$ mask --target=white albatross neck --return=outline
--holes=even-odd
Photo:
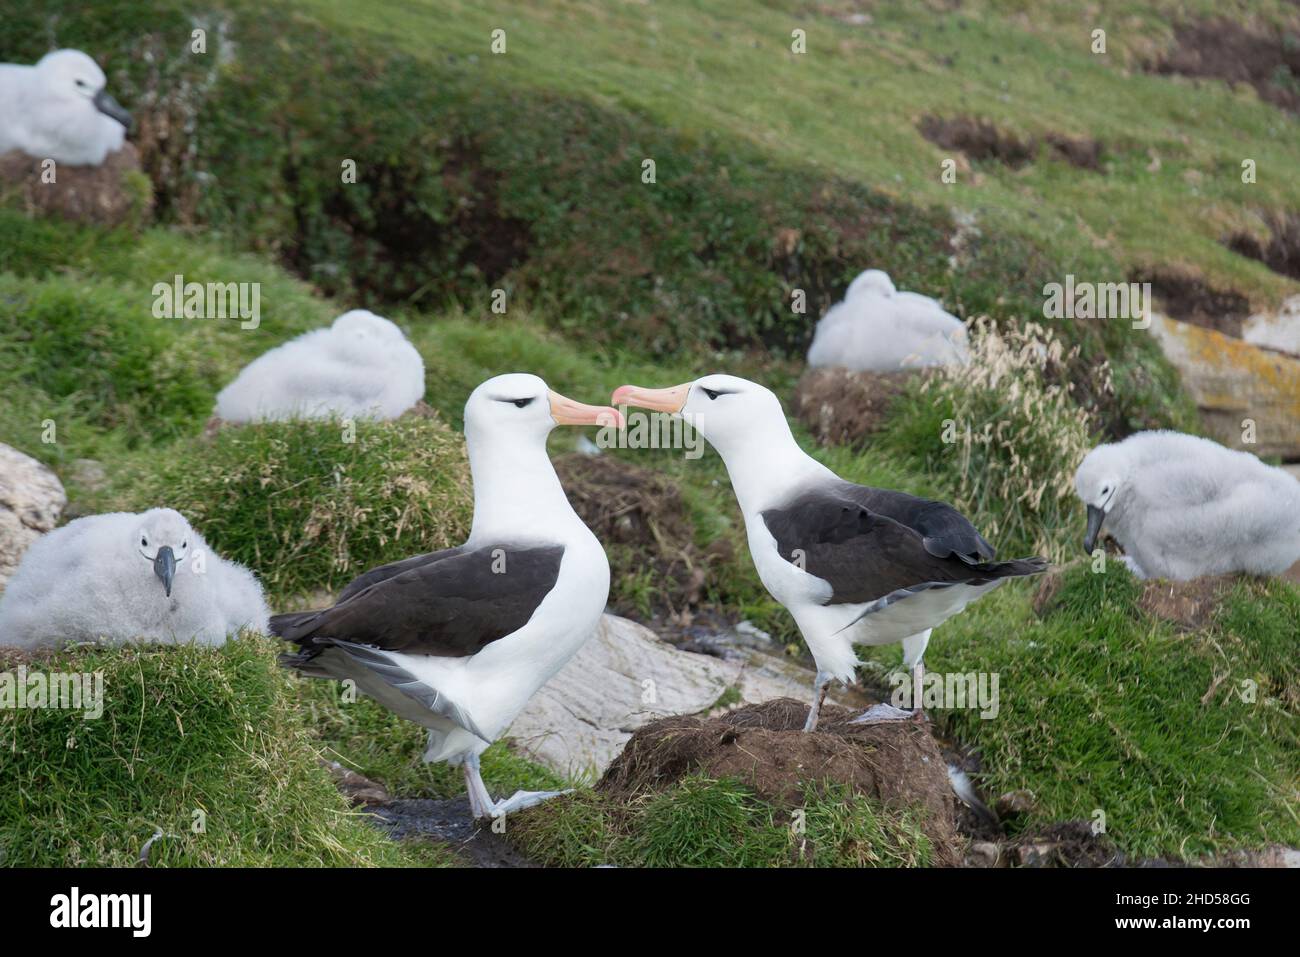
[[[572,508],[546,451],[545,438],[536,441],[536,436],[510,437],[494,432],[479,435],[467,425],[466,438],[473,485],[474,511],[468,545],[484,545],[497,542],[540,541],[572,542],[580,533],[591,534]]]
[[[727,436],[712,443],[723,459],[740,507],[746,518],[783,503],[796,496],[799,486],[811,483],[832,481],[838,478],[831,470],[807,454],[796,442],[785,418],[781,414],[744,433]]]

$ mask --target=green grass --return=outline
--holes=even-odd
[[[445,855],[422,846],[392,844],[346,805],[322,767],[289,676],[277,666],[273,643],[246,636],[217,649],[187,646],[71,650],[59,653],[47,662],[26,664],[29,672],[103,672],[103,715],[86,721],[78,711],[49,709],[0,709],[0,753],[5,771],[5,786],[0,794],[0,842],[5,864],[33,866],[134,866],[146,840],[161,831],[148,856],[151,866],[391,866],[448,863]],[[16,677],[18,665],[9,657],[2,670]]]
[[[1087,565],[1070,569],[1043,619],[1033,614],[1028,586],[1006,586],[936,630],[927,653],[927,668],[936,673],[998,672],[1001,708],[996,717],[982,721],[977,711],[934,711],[946,732],[980,750],[984,771],[977,783],[991,796],[1025,787],[1036,795],[1036,809],[1022,823],[1026,828],[1069,819],[1093,820],[1095,810],[1104,811],[1108,838],[1132,856],[1187,858],[1274,843],[1295,846],[1300,839],[1300,729],[1296,716],[1300,683],[1294,640],[1300,632],[1300,591],[1282,581],[1238,583],[1206,628],[1187,634],[1137,608],[1141,587],[1119,563],[1110,563],[1105,574],[1093,574]],[[898,649],[862,650],[876,662],[898,663]],[[1243,690],[1255,687],[1255,701],[1243,701]]]
[[[335,681],[300,679],[294,689],[328,757],[385,786],[395,796],[443,799],[465,793],[462,770],[442,764],[428,764],[423,761],[427,732],[415,724],[401,719],[362,695],[351,701],[341,685]],[[556,790],[569,785],[562,777],[513,753],[505,743],[498,742],[481,756],[481,773],[488,788],[497,798],[508,796],[518,790]]]
[[[616,804],[595,791],[583,790],[548,803],[545,814],[536,809],[516,815],[509,825],[510,838],[533,859],[549,865],[573,867],[606,864],[647,867],[876,867],[925,866],[932,861],[932,848],[911,811],[887,807],[840,787],[806,785],[801,819],[791,810],[770,805],[737,781],[689,776],[659,793],[638,797],[628,804]]]
[[[767,3],[742,5],[685,0],[651,7],[570,0],[539,6],[417,0],[382,4],[384,15],[365,18],[364,27],[428,62],[454,57],[456,71],[481,83],[545,89],[638,113],[692,135],[723,137],[755,147],[786,163],[812,166],[926,206],[954,206],[974,212],[987,233],[1022,232],[1039,248],[1060,248],[1065,262],[1095,266],[1099,248],[1120,263],[1185,263],[1248,294],[1275,301],[1295,285],[1218,245],[1228,225],[1250,222],[1254,208],[1280,209],[1300,206],[1300,186],[1293,177],[1269,174],[1250,186],[1240,181],[1240,161],[1250,155],[1262,170],[1283,171],[1300,147],[1300,129],[1251,91],[1142,73],[1139,65],[1163,50],[1180,18],[1219,16],[1294,24],[1294,15],[1279,3],[1101,2],[1084,14],[1064,0],[1027,5],[1017,0],[984,0],[954,9],[900,2],[872,3],[868,24],[846,22],[850,3],[801,8]],[[978,114],[1020,135],[1054,131],[1101,139],[1110,158],[1106,175],[1080,172],[1046,157],[1017,172],[988,164],[950,186],[940,182],[939,164],[947,154],[921,137],[915,124],[922,115]],[[357,20],[344,0],[304,0],[304,6],[338,29],[356,29]],[[1096,26],[1107,28],[1107,54],[1090,53],[1090,32]],[[490,33],[499,27],[508,33],[505,55],[489,53]],[[790,47],[792,28],[806,30],[809,52],[796,56]],[[1147,172],[1149,149],[1163,158],[1158,173]],[[1199,185],[1184,178],[1189,169],[1205,174]]]
[[[258,574],[269,594],[282,600],[316,590],[340,588],[361,572],[385,562],[462,543],[468,532],[473,507],[463,438],[436,419],[408,416],[387,422],[286,422],[222,428],[213,439],[198,438],[175,444],[160,458],[153,452],[136,457],[129,490],[122,492],[126,510],[138,511],[163,503],[184,513],[223,557],[246,564]]]

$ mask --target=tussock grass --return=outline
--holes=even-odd
[[[809,784],[805,789],[802,818],[757,798],[750,789],[731,779],[715,780],[696,775],[686,777],[664,791],[642,797],[625,806],[610,801],[596,791],[583,790],[545,805],[511,818],[510,838],[533,859],[554,866],[594,866],[600,864],[654,867],[870,867],[925,866],[931,862],[932,850],[912,811],[884,806],[840,787]]]
[[[392,844],[347,806],[324,771],[288,675],[276,665],[274,643],[247,635],[216,649],[196,646],[140,646],[71,649],[32,661],[10,653],[0,659],[0,671],[14,672],[22,659],[30,670],[103,673],[104,713],[98,720],[83,720],[80,711],[0,709],[0,759],[5,785],[0,791],[0,844],[5,864],[35,866],[134,866],[146,840],[162,830],[148,854],[151,866],[385,866],[439,863],[437,852]]]
[[[935,375],[915,380],[894,411],[893,427],[880,442],[902,456],[914,459],[950,489],[952,504],[968,516],[1004,557],[1039,554],[1058,561],[1071,551],[1077,536],[1077,504],[1073,492],[1073,474],[1090,447],[1099,423],[1076,399],[1065,371],[1078,357],[1078,347],[1070,348],[1054,333],[1035,324],[1001,330],[982,320],[972,327],[970,364],[945,367]],[[1099,389],[1112,392],[1109,370],[1103,365],[1096,373]]]
[[[437,419],[410,415],[389,422],[343,421],[286,422],[224,427],[212,439],[198,438],[172,448],[161,461],[152,455],[138,460],[139,478],[124,495],[132,511],[164,503],[184,513],[222,556],[246,564],[256,572],[270,595],[282,598],[341,586],[364,570],[389,561],[461,543],[468,531],[473,505],[463,438]]]

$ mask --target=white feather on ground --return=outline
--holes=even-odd
[[[867,270],[859,275],[850,286],[843,301],[832,306],[818,324],[808,355],[808,364],[813,367],[839,367],[857,371],[885,372],[911,368],[965,363],[968,359],[966,330],[962,321],[945,311],[936,300],[916,293],[897,291],[887,274],[879,270]]]
[[[1123,548],[1129,565],[1140,577],[1180,580],[1236,572],[1266,575],[1280,574],[1300,559],[1300,481],[1283,470],[1265,465],[1255,455],[1226,448],[1210,440],[1167,430],[1136,433],[1120,442],[1098,446],[1086,456],[1075,474],[1076,494]]]
[[[0,154],[14,149],[39,159],[50,159],[73,166],[101,164],[108,154],[121,148],[131,117],[105,92],[106,79],[100,67],[86,54],[76,50],[60,50],[48,54],[35,65],[0,64]]]
[[[215,412],[220,419],[233,422],[325,418],[395,418],[416,404],[424,394],[424,365],[421,356],[395,324],[366,310],[354,310],[340,316],[330,327],[309,332],[266,352],[248,365],[218,394]]]
[[[250,571],[215,554],[178,511],[159,508],[142,513],[108,513],[80,518],[39,538],[28,550],[0,600],[0,644],[31,648],[105,639],[115,642],[139,640],[161,643],[195,642],[218,646],[242,628],[265,632],[269,614],[260,585]],[[162,548],[171,548],[175,561],[170,597],[155,566]]]

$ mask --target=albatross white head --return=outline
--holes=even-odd
[[[151,566],[153,574],[161,581],[165,597],[170,597],[177,568],[190,558],[196,546],[197,536],[185,518],[177,511],[167,508],[155,508],[142,514],[142,520],[130,543],[131,548],[137,555]]]
[[[106,77],[96,61],[79,50],[63,49],[46,54],[34,67],[35,88],[34,92],[35,108],[39,110],[41,126],[49,131],[57,142],[64,142],[70,152],[63,160],[70,163],[100,163],[107,153],[120,147],[125,134],[132,124],[132,117],[106,90]]]
[[[1120,500],[1119,494],[1127,480],[1129,465],[1125,451],[1117,445],[1108,444],[1096,447],[1084,458],[1075,475],[1076,493],[1087,509],[1087,528],[1084,543],[1085,551],[1092,553],[1099,534],[1106,519]]]
[[[874,293],[878,295],[891,296],[896,292],[896,288],[888,274],[884,270],[870,269],[859,274],[850,285],[845,295],[845,301],[849,301],[868,293]]]
[[[574,517],[545,450],[547,436],[557,425],[578,426],[622,427],[622,416],[614,407],[585,405],[553,391],[536,375],[516,373],[501,375],[483,382],[471,394],[465,406],[464,427],[474,485],[475,509],[470,540],[520,526],[538,529],[553,518],[564,521]]]

